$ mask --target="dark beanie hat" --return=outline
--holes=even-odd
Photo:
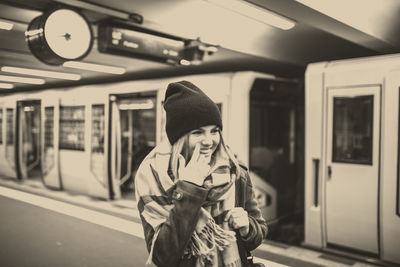
[[[182,81],[174,83],[170,83],[166,91],[164,104],[164,108],[166,112],[166,133],[171,144],[173,144],[182,136],[191,131],[207,125],[217,125],[222,129],[222,123],[220,111],[217,106],[203,91],[193,84],[187,81]]]

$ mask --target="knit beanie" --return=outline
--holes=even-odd
[[[204,126],[213,125],[218,125],[222,131],[222,121],[220,112],[216,104],[199,88],[190,82],[186,81],[179,81],[181,82],[170,83],[167,88],[164,103],[164,108],[166,112],[166,133],[171,144],[173,144],[181,137],[191,131]]]

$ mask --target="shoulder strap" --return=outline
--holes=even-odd
[[[240,177],[237,179],[235,184],[236,188],[235,187],[236,195],[236,206],[245,208],[246,196],[247,191],[246,188],[247,181],[246,180],[246,173],[247,169],[241,166],[240,167]],[[253,261],[253,257],[250,251],[244,246],[243,242],[239,237],[238,242],[238,246],[243,249],[239,249],[239,253],[242,260],[243,267],[244,266],[251,266],[254,264]],[[236,231],[238,236],[239,235],[239,231]]]
[[[241,166],[240,168],[240,177],[236,179],[236,185],[235,183],[236,189],[235,187],[236,195],[236,206],[244,208],[246,200],[246,190],[245,171]]]

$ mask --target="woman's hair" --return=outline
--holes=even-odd
[[[189,132],[178,139],[172,146],[171,161],[170,160],[172,173],[174,177],[179,179],[178,169],[179,167],[179,155],[182,155],[187,162],[188,158],[188,152],[186,148],[188,147],[188,140],[190,133]],[[225,143],[222,136],[221,131],[218,131],[220,136],[220,142],[214,152],[214,155],[219,154],[218,152],[224,151],[228,157],[231,163],[235,166],[236,172],[236,176],[239,177],[240,173],[240,167],[237,158]]]

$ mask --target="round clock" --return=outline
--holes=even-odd
[[[91,27],[87,20],[80,14],[74,10],[66,8],[58,8],[35,18],[29,25],[25,35],[31,52],[40,60],[51,65],[60,65],[66,61],[83,59],[90,51],[93,44],[93,35]]]

